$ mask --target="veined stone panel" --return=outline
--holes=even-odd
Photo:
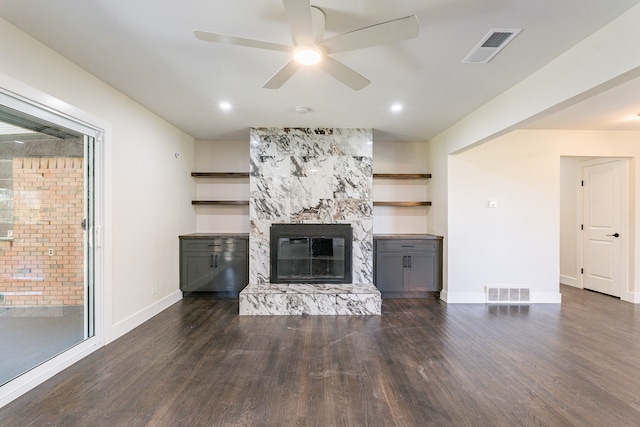
[[[240,315],[381,315],[381,295],[378,289],[372,284],[337,284],[333,285],[303,284],[250,284],[241,292],[239,297]]]
[[[353,283],[373,283],[373,203],[372,198],[373,176],[373,146],[372,129],[320,128],[252,128],[250,134],[250,262],[249,283],[269,283],[270,276],[269,253],[269,229],[272,223],[347,223],[353,226]]]

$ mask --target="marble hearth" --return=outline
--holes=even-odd
[[[381,315],[381,294],[373,284],[330,284],[326,285],[312,284],[249,284],[240,294],[240,315]]]

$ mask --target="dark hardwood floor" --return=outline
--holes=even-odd
[[[132,332],[86,358],[0,410],[0,426],[428,426],[640,426],[640,307],[592,292],[562,286],[562,305],[500,306],[480,305],[448,305],[435,299],[385,299],[381,317],[238,317],[237,300],[185,298]]]

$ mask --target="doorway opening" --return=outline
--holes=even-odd
[[[628,158],[596,158],[562,157],[561,162],[561,190],[560,283],[596,291],[624,299],[627,289],[629,258],[628,244],[633,241],[629,235],[629,181]]]

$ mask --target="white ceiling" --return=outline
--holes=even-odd
[[[0,16],[55,50],[197,139],[214,140],[247,139],[249,126],[298,127],[372,127],[376,139],[402,141],[426,141],[527,76],[640,1],[631,0],[315,0],[311,3],[325,11],[327,35],[337,34],[416,13],[420,22],[420,35],[415,39],[332,55],[373,82],[365,88],[355,92],[318,69],[303,69],[276,91],[261,87],[289,58],[288,53],[202,42],[193,37],[193,29],[217,32],[291,45],[290,27],[280,0],[1,0]],[[640,113],[640,101],[629,95],[640,93],[640,82],[634,81],[549,117],[528,126],[532,128],[640,129],[640,120],[622,122],[618,114]],[[495,28],[523,28],[522,32],[488,64],[464,64],[460,62],[488,31]],[[401,113],[390,113],[390,105],[399,101],[405,106]],[[232,103],[232,110],[224,112],[217,107],[222,100]],[[308,114],[295,113],[296,105],[309,108]]]

